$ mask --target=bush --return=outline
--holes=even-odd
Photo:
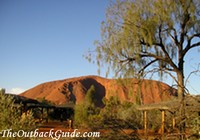
[[[13,133],[15,131],[22,130],[26,131],[31,130],[33,130],[35,125],[34,120],[32,116],[32,112],[27,112],[26,116],[25,114],[22,114],[21,116],[21,109],[19,105],[15,105],[14,102],[14,98],[9,95],[3,94],[1,91],[0,96],[0,130],[12,129]],[[9,139],[8,137],[7,139]]]
[[[95,102],[96,102],[95,98],[96,90],[95,92],[95,87],[92,85],[88,90],[86,94],[85,99],[82,103],[75,105],[75,116],[74,114],[75,125],[81,127],[86,127],[86,128],[91,126],[91,121],[92,123],[95,118],[94,116],[98,114],[99,114],[99,110],[96,106],[95,108]]]

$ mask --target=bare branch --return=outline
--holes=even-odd
[[[162,39],[161,39],[159,44],[158,42],[153,42],[153,45],[158,46],[159,46],[165,55],[165,57],[162,57],[151,53],[147,53],[146,51],[147,56],[148,54],[149,56],[159,60],[163,61],[167,63],[172,67],[174,67],[172,68],[176,71],[178,71],[178,68],[172,60],[170,56],[169,55],[169,54],[166,50],[164,44],[162,44]],[[143,41],[145,40],[141,40],[140,42],[143,46],[144,45],[150,46],[151,45],[145,42]],[[160,36],[159,34],[160,37],[158,38],[161,38],[161,29],[159,31]]]
[[[118,75],[118,74],[123,68],[125,66],[130,62],[128,61],[123,61],[127,63],[124,63],[120,66],[122,67],[120,68],[116,71],[116,75]]]
[[[167,70],[164,70],[166,74],[168,74],[177,84],[178,82],[176,77],[172,75],[172,73]]]
[[[189,5],[185,11],[184,10],[183,16],[183,20],[181,24],[181,28],[180,39],[180,47],[182,47],[183,46],[184,38],[186,34],[186,33],[185,29],[187,24],[190,19],[190,15],[188,12]],[[182,50],[182,48],[178,48],[181,50]]]
[[[191,45],[190,49],[195,47],[199,47],[200,46],[200,42],[198,42],[196,43],[192,45]]]
[[[177,37],[177,33],[175,29],[173,27],[172,31],[174,32],[174,37],[172,34],[168,33],[170,37],[174,43],[177,47],[180,45]]]
[[[195,33],[197,34],[193,34],[193,35],[189,37],[189,40],[191,40],[196,37],[200,37],[200,33]]]
[[[191,44],[192,39],[194,39],[196,37],[200,37],[200,33],[196,33],[196,34],[191,35],[193,36],[187,37],[188,38],[187,41],[187,45],[185,49],[183,51],[183,56],[191,49],[195,47],[196,47],[200,46],[200,42],[198,42],[192,45]]]
[[[200,65],[199,63],[197,69],[191,72],[190,73],[186,79],[185,83],[185,87],[186,85],[189,81],[189,79],[191,76],[191,75],[195,74],[200,73]]]
[[[140,70],[139,71],[138,73],[143,73],[145,69],[151,65],[152,64],[158,61],[158,59],[155,59],[153,60],[146,65]]]

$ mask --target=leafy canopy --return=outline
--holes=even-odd
[[[96,46],[96,61],[100,69],[104,65],[108,66],[108,74],[111,68],[115,72],[116,76],[139,76],[145,76],[146,73],[151,72],[157,72],[161,73],[165,72],[169,74],[172,72],[178,73],[183,75],[183,71],[184,57],[190,49],[200,46],[200,1],[198,0],[119,0],[108,7],[106,15],[106,21],[102,23],[102,27],[101,32],[102,40],[95,42]],[[86,58],[90,61],[93,56],[91,52]]]

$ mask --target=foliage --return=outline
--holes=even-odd
[[[148,115],[147,120],[148,124],[148,128],[154,131],[158,131],[161,127],[161,111],[159,110],[152,110],[147,112]],[[165,122],[168,123],[172,123],[170,122]]]
[[[96,91],[94,85],[91,85],[91,86],[88,90],[85,97],[85,102],[87,105],[88,106],[94,106],[96,101],[95,96]]]
[[[200,139],[200,117],[199,116],[197,117],[192,119],[192,129],[193,135],[192,136]]]
[[[105,106],[106,107],[102,109],[100,113],[102,123],[101,127],[104,128],[120,130],[121,129],[131,129],[136,130],[141,128],[142,127],[141,122],[141,114],[140,112],[136,110],[136,108],[135,104],[129,102],[125,102],[121,103],[118,98],[112,96],[110,99],[106,100],[104,100]]]
[[[38,101],[43,104],[48,105],[53,105],[55,104],[51,101],[45,99],[45,97],[41,97],[43,98],[37,98]]]
[[[87,127],[87,122],[88,116],[87,115],[87,111],[85,107],[86,106],[84,106],[81,104],[77,104],[76,106],[75,104],[75,109],[74,122],[75,126],[83,127]]]
[[[87,127],[89,126],[91,121],[90,119],[96,119],[91,116],[97,114],[98,114],[99,110],[99,109],[95,107],[95,101],[96,103],[95,97],[95,93],[96,93],[94,85],[92,85],[88,90],[86,94],[85,99],[82,103],[75,105],[75,114],[74,118],[75,122],[75,125],[83,127]]]
[[[123,129],[129,129],[136,130],[140,128],[141,128],[141,117],[139,112],[135,110],[135,105],[127,102],[121,103],[118,98],[112,96],[109,100],[105,99],[104,100],[105,107],[95,114],[90,115],[88,119],[88,126],[92,129],[99,130],[99,129],[108,131],[106,133],[102,134],[101,139],[128,139],[132,138],[133,139],[137,139],[137,135],[127,134],[123,132]]]
[[[13,97],[10,96],[5,94],[0,93],[0,126],[0,130],[12,129],[12,131],[25,130],[23,131],[33,130],[35,125],[34,120],[32,116],[32,112],[27,112],[27,114],[22,114],[21,116],[21,110],[20,106],[16,106],[14,103],[14,101]]]
[[[0,92],[1,94],[5,94],[6,92],[5,88],[0,88]]]
[[[184,59],[189,50],[200,46],[199,37],[200,39],[200,1],[198,0],[119,0],[108,7],[106,15],[106,21],[102,22],[102,40],[95,42],[96,46],[96,62],[100,69],[104,63],[108,68],[108,73],[111,69],[115,72],[116,76],[120,76],[127,77],[125,76],[137,77],[150,76],[149,74],[159,73],[161,77],[164,73],[171,76],[177,84],[179,96],[181,98],[184,92]],[[86,58],[90,61],[93,56],[91,53]]]
[[[127,134],[123,132],[123,129],[129,129],[136,130],[141,128],[142,127],[141,122],[141,114],[140,112],[136,110],[135,105],[132,103],[127,102],[121,103],[118,98],[112,96],[110,99],[103,99],[105,106],[104,108],[100,110],[100,109],[94,107],[94,112],[88,113],[88,108],[83,108],[87,106],[83,105],[76,105],[75,113],[75,120],[77,124],[78,122],[80,126],[84,126],[91,129],[96,130],[104,130],[108,131],[106,132],[101,135],[101,139],[109,140],[116,139],[138,139],[138,137],[134,134]],[[76,120],[76,117],[80,117],[78,118]],[[76,113],[80,113],[78,114],[76,114]]]
[[[78,109],[83,114],[79,115],[76,115],[80,117],[79,120],[80,126],[84,126],[89,129],[95,130],[96,131],[100,130],[107,131],[102,133],[101,138],[102,139],[140,139],[137,137],[142,137],[139,132],[137,135],[137,130],[144,130],[143,113],[144,112],[137,110],[137,105],[133,103],[129,102],[126,101],[122,102],[116,97],[118,96],[113,96],[108,99],[104,98],[103,101],[105,105],[105,107],[100,110],[97,111],[88,115],[88,111],[85,117],[82,111],[83,110],[89,111],[87,109],[83,109],[84,105],[80,105]],[[160,133],[162,119],[161,118],[161,111],[159,110],[149,110],[151,111],[147,111],[147,128],[148,130],[152,130],[156,133]],[[172,133],[180,127],[182,120],[178,120],[180,116],[178,116],[169,111],[165,111],[165,131],[170,133],[171,131]],[[198,114],[194,113],[192,116],[192,114],[188,112],[190,117],[184,120],[185,121],[187,121],[187,126],[190,126],[191,138],[199,138],[199,118]],[[172,120],[175,116],[176,120],[176,125],[174,129],[172,126]],[[127,133],[125,132],[126,130],[130,132],[132,131],[132,133]],[[95,106],[94,109],[95,111]]]
[[[138,137],[136,134],[132,133],[128,134],[124,133],[124,130],[137,130],[142,128],[142,114],[136,109],[136,105],[132,103],[128,102],[120,102],[118,98],[116,97],[110,97],[107,101],[105,98],[104,102],[105,104],[105,108],[101,110],[100,114],[101,118],[101,125],[98,125],[105,129],[109,131],[110,132],[103,136],[103,139],[138,139]]]

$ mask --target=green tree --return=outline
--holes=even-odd
[[[79,104],[75,105],[75,117],[74,115],[75,125],[76,125],[84,127],[88,127],[92,124],[89,122],[93,121],[90,119],[94,117],[91,116],[98,114],[99,110],[95,105],[96,100],[95,99],[95,95],[96,91],[94,85],[91,85],[91,86],[88,90],[85,96],[85,98],[83,102]]]
[[[23,131],[33,130],[35,125],[34,118],[33,120],[32,113],[28,111],[26,115],[24,114],[21,115],[20,109],[21,110],[20,106],[14,104],[14,100],[12,96],[4,94],[1,91],[0,93],[0,126],[0,130],[12,129],[12,131],[25,130]],[[12,138],[4,138],[7,139],[14,139]]]
[[[96,92],[95,87],[96,86],[92,85],[91,86],[88,90],[85,97],[85,103],[89,106],[94,106],[96,102],[95,95]]]
[[[133,129],[131,130],[141,129],[141,113],[134,107],[136,107],[135,104],[128,102],[120,102],[119,98],[115,96],[111,96],[109,99],[105,99],[104,97],[104,101],[105,107],[102,109],[101,110],[99,115],[97,115],[98,119],[96,122],[98,125],[95,127],[98,129],[105,129],[109,132],[107,133],[102,135],[101,139],[137,139],[139,138],[135,135],[137,134],[132,134],[124,133],[124,130],[127,129]]]
[[[6,90],[4,88],[0,88],[0,94],[5,94]]]
[[[102,23],[102,40],[96,42],[96,59],[99,69],[103,63],[108,64],[108,72],[111,68],[115,71],[116,75],[127,76],[146,76],[147,73],[153,73],[157,72],[161,74],[161,77],[164,73],[169,75],[177,82],[178,96],[181,100],[184,95],[185,86],[184,83],[184,60],[187,53],[192,49],[200,46],[200,1],[198,0],[119,0],[108,7],[106,17],[107,15],[106,21]],[[92,54],[89,54],[87,58],[91,60]]]

